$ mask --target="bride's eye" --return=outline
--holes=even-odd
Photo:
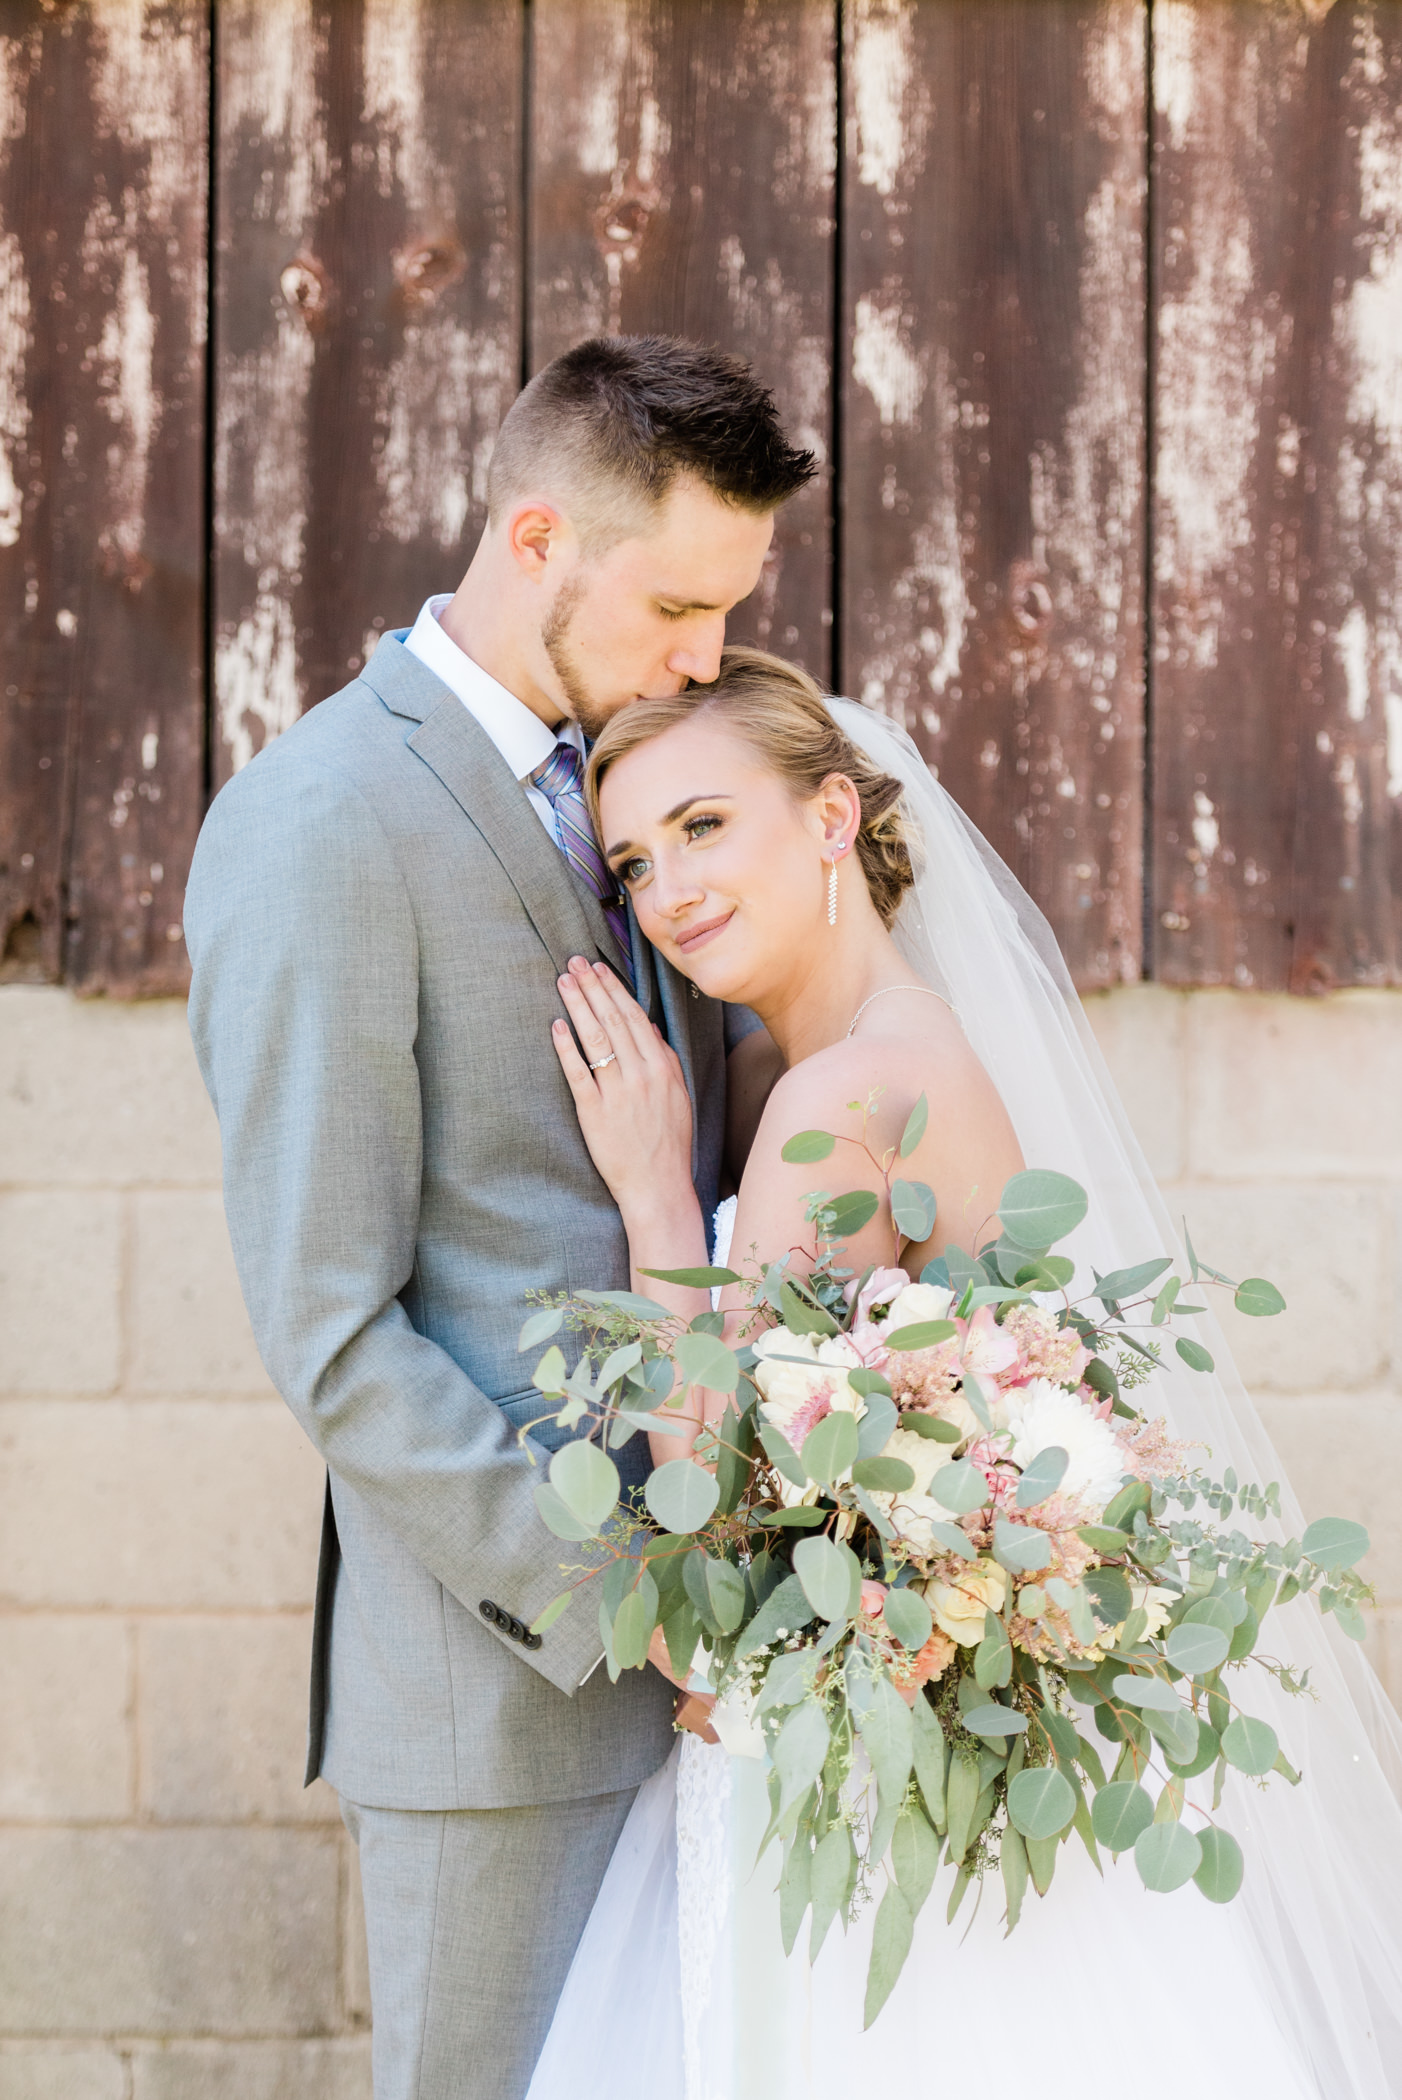
[[[619,880],[626,885],[633,884],[640,880],[647,871],[649,863],[643,857],[634,857],[614,864],[614,873]]]
[[[690,818],[684,826],[686,836],[693,841],[703,838],[720,827],[723,820],[718,815],[703,815]]]

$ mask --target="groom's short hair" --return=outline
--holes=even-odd
[[[524,496],[558,493],[587,553],[595,554],[641,528],[680,476],[696,478],[724,502],[754,514],[768,513],[806,484],[817,470],[814,455],[787,443],[773,397],[745,360],[716,348],[665,336],[595,337],[576,345],[542,370],[519,395],[502,423],[487,477],[489,516],[494,525]]]

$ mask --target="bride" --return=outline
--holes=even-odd
[[[1191,2092],[1199,2100],[1387,2100],[1402,2095],[1402,1817],[1396,1799],[1402,1735],[1363,1658],[1303,1602],[1281,1613],[1281,1637],[1316,1697],[1289,1699],[1267,1678],[1252,1689],[1305,1781],[1261,1788],[1234,1775],[1227,1805],[1248,1860],[1242,1896],[1219,1908],[1189,1886],[1168,1897],[1145,1892],[1129,1857],[1096,1868],[1073,1836],[1047,1895],[1005,1939],[997,1882],[947,1924],[947,1870],[920,1914],[905,1970],[875,2025],[861,2027],[871,1910],[808,1962],[804,1934],[786,1961],[777,1917],[777,1850],[756,1861],[768,1808],[757,1742],[734,1712],[683,1739],[666,1766],[640,1790],[574,1962],[527,2100],[815,2100],[873,2090],[1068,2094],[1112,2078],[1146,2100]],[[740,1192],[718,1220],[717,1259],[814,1255],[805,1208],[816,1170],[784,1163],[780,1148],[800,1129],[857,1130],[854,1108],[871,1103],[873,1151],[895,1143],[922,1092],[931,1112],[909,1172],[936,1192],[934,1231],[898,1256],[911,1275],[945,1246],[997,1235],[996,1194],[1024,1162],[1073,1174],[1091,1193],[1090,1217],[1069,1251],[1104,1271],[1172,1249],[1171,1229],[1106,1079],[1051,935],[1033,906],[890,723],[851,702],[826,699],[798,669],[753,650],[731,649],[714,684],[618,714],[594,747],[589,786],[598,836],[649,940],[704,993],[752,1008],[766,1026],[732,1054],[730,1143]],[[607,968],[576,961],[560,986],[581,1050],[562,1021],[554,1036],[591,1152],[627,1227],[635,1286],[692,1318],[708,1300],[644,1274],[706,1264],[709,1236],[692,1188],[690,1105],[678,1060]],[[1249,1400],[1229,1375],[1219,1334],[1214,1378],[1161,1368],[1154,1409],[1245,1478],[1281,1477]],[[863,1185],[857,1149],[840,1146],[820,1171],[830,1194]],[[891,1260],[879,1217],[851,1242],[853,1267]],[[654,1437],[658,1463],[685,1447]]]

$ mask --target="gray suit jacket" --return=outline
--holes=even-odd
[[[192,1036],[221,1127],[227,1213],[243,1291],[267,1370],[330,1468],[318,1600],[309,1767],[359,1803],[414,1809],[514,1806],[625,1788],[656,1770],[670,1747],[670,1688],[652,1669],[609,1683],[589,1590],[540,1638],[525,1631],[582,1556],[541,1524],[530,1492],[563,1435],[549,1424],[521,1446],[515,1431],[543,1411],[516,1345],[529,1289],[627,1287],[627,1248],[619,1216],[587,1153],[550,1039],[558,976],[573,953],[618,955],[598,900],[575,879],[495,748],[460,701],[393,637],[383,639],[364,675],[303,718],[219,793],[199,839],[187,899]],[[715,1197],[722,1137],[725,1016],[656,958],[633,928],[638,991],[681,1058],[695,1106],[694,1177],[707,1217]],[[626,1482],[640,1483],[649,1463],[641,1435],[618,1454]]]

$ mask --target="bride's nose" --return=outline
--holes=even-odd
[[[691,877],[683,864],[669,866],[660,858],[654,869],[652,888],[654,907],[662,918],[673,918],[693,908],[704,894],[704,886]]]

